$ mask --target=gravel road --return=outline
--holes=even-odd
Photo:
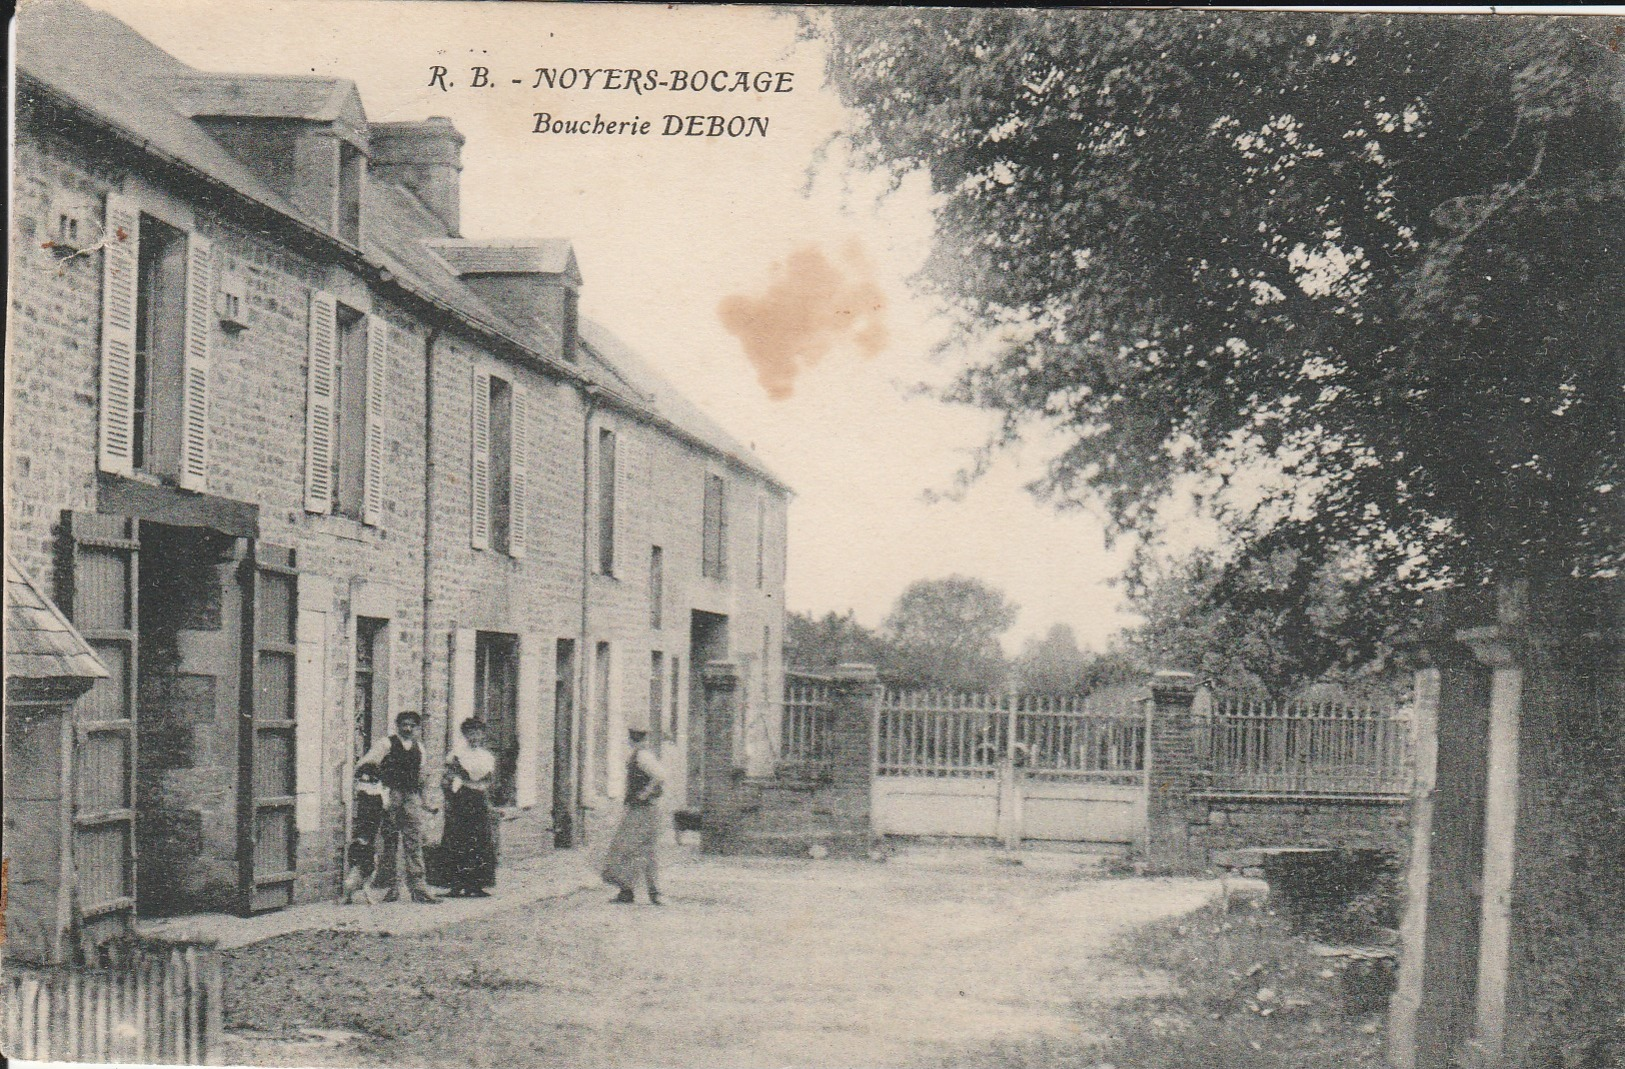
[[[1104,959],[1106,945],[1132,927],[1195,909],[1218,891],[1214,881],[1095,878],[1079,855],[920,849],[883,862],[703,859],[671,868],[663,907],[611,905],[606,892],[579,892],[421,934],[297,933],[231,952],[228,993],[229,1061],[283,1065],[799,1067],[972,1064],[994,1040],[1098,1035],[1111,1000],[1156,992],[1166,978]]]

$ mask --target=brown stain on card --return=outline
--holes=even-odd
[[[872,359],[887,345],[888,335],[884,315],[887,302],[860,242],[848,241],[834,260],[817,244],[802,245],[771,266],[766,290],[758,295],[731,295],[720,300],[716,312],[723,326],[739,340],[765,391],[773,401],[790,398],[797,375],[822,361],[838,347],[849,346],[865,359]]]

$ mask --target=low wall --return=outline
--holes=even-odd
[[[1192,798],[1193,815],[1190,826],[1190,845],[1194,855],[1206,863],[1212,863],[1217,852],[1268,847],[1333,847],[1347,849],[1381,849],[1403,858],[1409,835],[1409,810],[1404,801],[1299,799],[1295,800],[1251,799],[1199,794]]]

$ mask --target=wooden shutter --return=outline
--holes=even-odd
[[[541,734],[543,668],[551,651],[544,635],[526,632],[519,640],[516,715],[516,739],[518,751],[515,773],[515,803],[521,807],[533,807],[538,799],[539,767],[542,761]]]
[[[473,373],[471,413],[471,463],[470,486],[471,510],[471,545],[477,549],[486,549],[489,544],[490,514],[489,486],[490,374],[476,368]]]
[[[389,380],[390,328],[386,321],[377,316],[369,315],[367,321],[367,371],[366,375],[363,512],[363,523],[374,526],[381,525],[384,506],[384,471],[386,396]]]
[[[121,516],[69,512],[62,515],[61,532],[66,541],[58,600],[110,673],[77,701],[74,714],[75,737],[73,868],[77,909],[85,916],[134,911],[137,847],[134,831],[137,752],[139,546],[137,521]]]
[[[103,245],[103,274],[98,465],[102,471],[127,475],[133,471],[136,356],[136,316],[139,268],[139,211],[134,201],[118,194],[109,194],[106,200]]]
[[[611,574],[624,579],[632,574],[631,549],[632,542],[629,521],[632,492],[630,477],[631,465],[630,458],[635,446],[629,426],[617,430],[614,464],[613,526],[612,531],[613,548]]]
[[[242,565],[241,581],[244,592],[238,757],[238,841],[239,909],[244,915],[292,905],[298,865],[297,766],[298,587],[293,550],[254,541]]]
[[[717,538],[718,542],[717,579],[728,579],[729,555],[728,508],[728,495],[727,480],[721,476],[717,476]]]
[[[183,358],[183,388],[181,450],[179,480],[183,488],[202,492],[206,487],[208,464],[208,427],[211,337],[213,332],[213,268],[212,241],[195,234],[189,234],[187,248],[185,347]]]
[[[516,382],[512,387],[511,432],[509,464],[510,472],[509,527],[509,554],[517,559],[525,556],[528,543],[528,482],[530,451],[530,436],[528,395],[524,387]]]
[[[310,301],[306,439],[305,506],[308,512],[325,514],[331,512],[333,492],[332,479],[336,424],[334,406],[337,351],[337,305],[332,294],[314,290]]]

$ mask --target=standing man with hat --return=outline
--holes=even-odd
[[[658,802],[664,787],[664,774],[654,753],[648,744],[648,731],[634,728],[629,730],[630,752],[626,767],[623,817],[609,850],[602,876],[605,881],[619,888],[619,893],[612,901],[621,905],[634,902],[634,889],[641,876],[647,887],[650,904],[660,905],[660,898],[657,883],[657,850],[661,827]]]
[[[431,904],[441,901],[430,892],[426,882],[422,842],[423,780],[423,750],[417,735],[423,718],[417,712],[404,711],[396,716],[396,731],[373,746],[357,765],[357,773],[369,772],[376,777],[384,790],[382,821],[379,831],[379,852],[372,886],[384,888],[384,902],[398,901],[397,870],[397,849],[404,851],[406,880],[412,902]]]

